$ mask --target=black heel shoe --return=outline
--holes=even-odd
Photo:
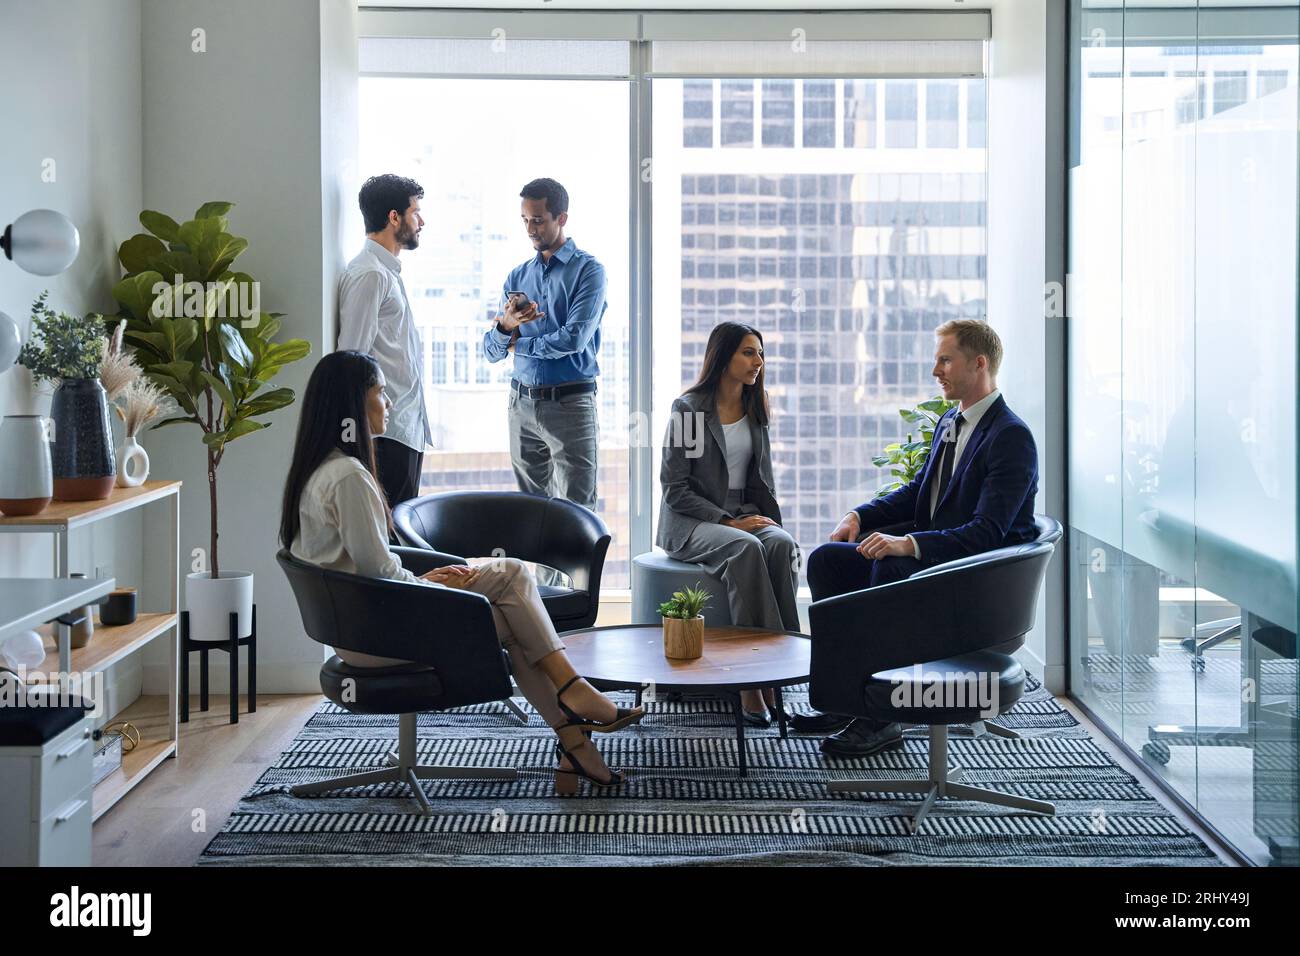
[[[769,717],[768,705],[765,698],[760,693],[760,702],[763,708],[758,711],[752,711],[745,708],[742,701],[741,706],[742,716],[746,725],[761,728],[768,728],[776,721],[775,717]]]
[[[559,795],[572,795],[578,792],[579,784],[578,777],[585,779],[597,787],[611,787],[621,785],[625,779],[621,771],[609,768],[610,778],[602,781],[588,773],[574,754],[564,747],[563,742],[557,739],[556,744],[557,762],[567,758],[572,768],[567,770],[557,766],[554,779],[555,789]],[[591,742],[588,737],[586,742]]]
[[[791,718],[789,712],[784,710],[784,699],[778,699],[779,703],[775,702],[768,704],[765,699],[765,708],[771,724],[775,726],[780,724],[783,720],[788,724]]]
[[[562,693],[582,678],[576,675],[557,691],[556,698],[557,705],[569,720],[568,726],[582,726],[589,732],[611,733],[641,720],[645,714],[643,706],[631,709],[617,708],[615,719],[605,724],[579,715],[563,702]]]

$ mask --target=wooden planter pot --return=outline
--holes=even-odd
[[[693,660],[702,657],[703,646],[704,616],[700,615],[693,619],[687,620],[663,617],[664,653],[666,658],[677,660]]]

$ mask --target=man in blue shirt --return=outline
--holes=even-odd
[[[509,424],[512,464],[521,492],[562,497],[595,511],[598,425],[595,397],[601,320],[606,309],[606,277],[603,265],[564,236],[569,199],[562,184],[544,177],[526,184],[521,191],[521,215],[537,255],[511,271],[503,289],[503,311],[483,337],[484,356],[493,363],[514,352],[514,368],[509,399]]]

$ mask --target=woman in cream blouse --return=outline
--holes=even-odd
[[[533,576],[520,561],[503,557],[472,568],[464,565],[439,568],[419,577],[406,570],[387,546],[392,518],[375,475],[372,439],[385,431],[391,403],[384,393],[385,379],[374,358],[357,351],[338,351],[324,357],[315,368],[306,389],[283,504],[280,538],[296,558],[325,568],[426,586],[465,589],[484,595],[491,602],[498,638],[510,657],[513,675],[521,691],[557,735],[560,760],[555,782],[558,792],[575,792],[579,775],[599,785],[620,784],[623,775],[607,767],[589,737],[591,731],[611,732],[641,720],[643,709],[622,710],[575,673],[542,603]],[[338,649],[339,657],[352,666],[387,666],[404,662]]]

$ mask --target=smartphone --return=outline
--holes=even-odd
[[[507,302],[513,302],[518,310],[527,306],[530,300],[527,293],[520,291],[509,291],[507,294]]]

